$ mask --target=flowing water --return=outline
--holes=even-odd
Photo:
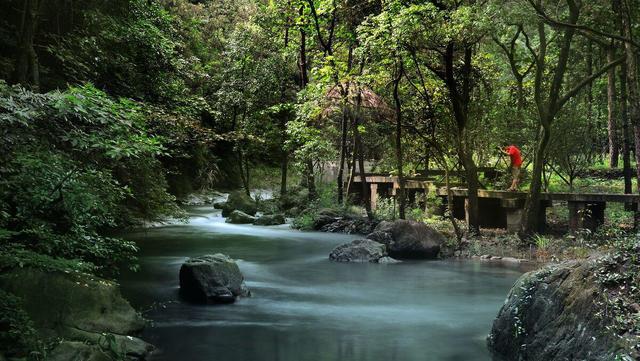
[[[336,245],[359,237],[351,235],[293,231],[286,226],[267,227],[226,224],[217,211],[207,207],[190,208],[190,223],[158,227],[127,233],[124,237],[137,241],[141,249],[140,272],[124,274],[121,281],[124,295],[137,307],[150,310],[145,315],[154,322],[141,336],[160,348],[153,360],[299,361],[344,360],[370,361],[455,360],[465,361],[491,360],[485,341],[493,320],[513,283],[522,272],[478,261],[409,261],[398,264],[350,264],[334,263],[328,260],[329,251]],[[217,252],[225,253],[236,259],[254,296],[231,305],[201,306],[180,302],[178,295],[178,274],[181,263],[188,257]]]

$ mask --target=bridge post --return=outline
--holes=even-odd
[[[374,183],[370,183],[370,198],[371,210],[374,211],[376,210],[377,204],[377,198],[378,184]]]

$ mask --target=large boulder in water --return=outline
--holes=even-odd
[[[333,249],[329,256],[331,260],[339,262],[376,262],[383,257],[386,256],[385,246],[377,242],[364,239],[366,240],[355,240],[349,243],[343,244],[338,246]]]
[[[265,215],[258,217],[260,218],[255,219],[254,224],[257,225],[268,226],[284,224],[285,222],[285,218],[283,215],[279,214],[274,214],[272,215]]]
[[[384,221],[377,225],[373,232],[368,235],[367,238],[386,245],[388,254],[392,257],[403,259],[430,259],[437,258],[439,254],[441,246],[445,243],[446,239],[442,234],[421,222],[402,220],[397,220],[392,222]]]
[[[181,267],[179,276],[180,282],[180,291],[182,296],[187,300],[192,302],[209,304],[220,303],[233,303],[237,297],[248,297],[250,293],[244,282],[244,278],[240,271],[238,266],[234,260],[223,254],[219,254],[205,255],[188,259]]]
[[[257,205],[255,201],[248,195],[243,191],[234,191],[229,194],[227,201],[224,205],[222,209],[222,216],[225,217],[229,216],[234,210],[238,210],[250,215],[253,216],[257,213]]]
[[[104,342],[105,338],[113,339],[117,348],[130,359],[143,359],[153,350],[153,346],[140,339],[131,336],[139,333],[144,327],[146,322],[121,295],[118,285],[114,282],[91,275],[73,272],[44,271],[31,268],[19,268],[5,271],[0,277],[0,288],[20,298],[22,306],[32,321],[39,334],[45,336],[46,343],[64,339],[72,342],[52,354],[52,359],[70,359],[65,355],[86,355],[76,359],[102,360],[105,353],[99,348],[108,349]],[[87,345],[78,348],[78,344]]]
[[[621,290],[615,284],[612,291],[603,288],[603,284],[597,280],[598,273],[607,277],[612,273],[620,275],[624,267],[622,263],[615,267],[613,272],[598,272],[599,260],[593,258],[588,260],[570,261],[548,266],[525,274],[519,278],[512,288],[494,323],[488,339],[489,347],[494,353],[507,359],[536,361],[551,360],[630,360],[639,359],[640,354],[625,345],[625,337],[612,327],[616,309],[608,307],[605,301]],[[615,302],[616,307],[625,308],[624,304]],[[637,316],[637,311],[632,311],[630,317]]]
[[[225,221],[226,223],[239,224],[248,224],[253,223],[256,219],[256,218],[243,212],[238,210],[234,210],[228,217]]]

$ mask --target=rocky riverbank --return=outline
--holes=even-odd
[[[131,360],[143,360],[155,349],[152,345],[136,337],[145,326],[145,321],[121,295],[117,283],[89,275],[72,272],[50,272],[29,268],[17,268],[3,273],[0,277],[0,288],[16,296],[43,344],[47,353],[47,360],[57,361],[82,360],[105,361],[126,359]]]
[[[487,343],[495,354],[510,360],[603,360],[640,360],[640,339],[638,295],[638,262],[633,254],[621,251],[607,255],[595,256],[586,260],[576,260],[550,265],[522,276],[513,287],[495,321]]]

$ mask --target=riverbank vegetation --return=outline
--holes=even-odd
[[[607,224],[596,232],[567,233],[567,215],[560,209],[549,210],[550,235],[537,235],[541,192],[635,193],[640,165],[640,86],[638,78],[638,5],[636,0],[604,2],[525,0],[502,1],[238,0],[212,1],[164,0],[67,1],[7,0],[0,8],[0,270],[29,267],[53,271],[75,271],[113,279],[121,267],[135,267],[136,244],[112,236],[115,230],[149,221],[185,217],[175,201],[197,191],[212,189],[270,189],[278,202],[263,203],[270,213],[280,212],[295,218],[294,226],[310,229],[318,214],[328,209],[352,216],[381,220],[404,218],[425,222],[449,235],[453,249],[468,255],[512,255],[545,261],[577,257],[618,248],[620,239],[633,244],[635,220],[631,204],[607,207]],[[510,185],[509,163],[496,148],[515,143],[524,156],[521,187],[527,194],[519,237],[480,228],[478,189],[505,189]],[[436,169],[444,173],[429,179],[436,186],[464,185],[469,191],[466,223],[434,211],[442,203],[432,192],[414,197],[405,187],[407,179]],[[30,336],[16,298],[8,294],[0,323],[12,331],[0,343],[13,345],[5,356],[40,358],[32,342],[15,342],[16,335]],[[399,177],[395,197],[380,197],[374,210],[367,181],[355,182],[356,175],[369,172]],[[498,178],[482,176],[480,167],[498,169]]]

